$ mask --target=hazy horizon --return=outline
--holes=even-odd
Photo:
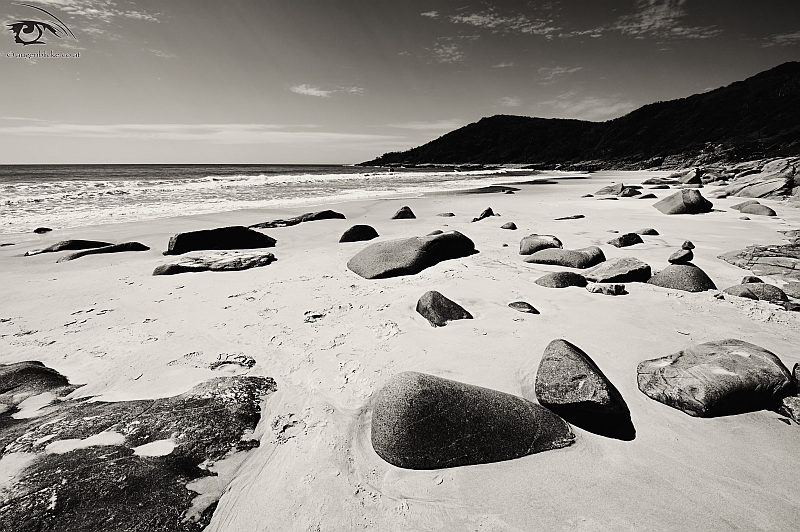
[[[465,4],[449,1],[296,2],[243,0],[201,5],[179,0],[166,5],[153,1],[45,0],[25,3],[48,10],[72,31],[77,39],[43,34],[44,44],[21,46],[7,26],[21,20],[51,21],[43,12],[11,2],[2,2],[2,65],[6,81],[0,90],[0,164],[352,164],[417,146],[483,117],[501,114],[601,121],[616,118],[646,104],[679,98],[724,86],[800,57],[800,1],[665,0],[520,2],[496,1]],[[77,58],[19,58],[12,55],[40,52],[80,54]]]

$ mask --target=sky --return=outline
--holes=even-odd
[[[0,164],[146,163],[209,164],[351,164],[421,145],[461,126],[497,114],[603,121],[619,117],[645,104],[684,97],[735,82],[788,61],[800,61],[800,0],[633,0],[491,1],[451,0],[174,0],[166,1],[56,0],[0,1]],[[72,32],[58,30],[61,39],[44,30],[41,44],[18,44],[9,26],[19,21],[57,22],[36,7],[46,10]],[[72,57],[30,57],[38,52]],[[24,40],[34,40],[36,33],[21,34]]]

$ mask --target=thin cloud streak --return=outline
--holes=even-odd
[[[762,45],[762,47],[782,46],[786,46],[795,44],[800,43],[800,31],[796,32],[775,35],[768,37]]]
[[[593,96],[581,96],[575,91],[571,91],[551,100],[539,102],[536,108],[540,110],[543,108],[551,110],[552,114],[560,118],[566,118],[596,121],[601,121],[621,116],[633,110],[637,107],[633,102],[619,100],[614,98]]]
[[[289,90],[295,93],[307,96],[326,98],[333,94],[338,92],[356,95],[361,95],[365,92],[363,88],[359,87],[342,87],[331,90],[325,90],[318,87],[306,84],[303,84],[289,87]]]

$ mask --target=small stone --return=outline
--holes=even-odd
[[[51,228],[43,227],[39,227],[33,230],[33,232],[37,234],[43,234],[52,231],[52,229]]]
[[[651,193],[647,193],[639,197],[638,199],[656,199],[658,198],[655,194]]]
[[[472,219],[472,222],[476,222],[486,218],[488,217],[497,216],[490,207],[482,211],[478,217]]]
[[[447,298],[437,291],[427,291],[419,300],[416,307],[416,311],[428,320],[432,327],[444,327],[448,322],[463,319],[473,319],[472,315],[462,307],[453,301]]]
[[[668,262],[675,264],[684,264],[689,262],[694,259],[692,249],[682,249],[675,252],[668,258]]]
[[[691,250],[696,248],[695,247],[694,244],[690,241],[686,240],[681,246],[681,249],[687,250]]]
[[[534,307],[528,303],[523,301],[517,301],[508,304],[508,307],[523,313],[540,314],[540,312]]]
[[[627,293],[624,284],[608,283],[589,283],[586,288],[591,293],[596,293],[615,296],[618,295],[623,295]]]
[[[454,217],[455,215],[454,213],[450,212],[446,212],[444,213],[440,213],[435,216],[444,217]]]
[[[507,222],[501,226],[501,229],[514,230],[518,229],[514,222]]]
[[[641,243],[645,243],[644,242],[639,234],[635,233],[626,233],[614,239],[608,241],[607,243],[614,246],[619,248],[626,247]]]
[[[564,288],[573,286],[584,287],[588,284],[586,278],[579,274],[572,272],[551,272],[535,280],[534,283],[541,286],[549,288]]]
[[[403,206],[393,215],[391,219],[415,219],[416,217],[412,210],[407,206]]]
[[[761,278],[754,276],[747,276],[743,277],[740,284],[755,283],[763,283],[763,281]]]
[[[658,236],[659,232],[653,228],[644,228],[636,231],[634,232],[640,235],[651,236]]]
[[[575,215],[574,215],[556,218],[554,220],[558,221],[563,220],[580,219],[585,218],[585,215],[579,214]]]

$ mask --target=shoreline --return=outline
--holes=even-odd
[[[569,250],[598,244],[609,259],[633,255],[660,271],[685,239],[695,243],[695,262],[723,290],[750,273],[718,259],[717,255],[753,244],[782,243],[781,230],[800,228],[800,211],[776,200],[760,200],[778,211],[779,218],[756,217],[746,221],[729,208],[743,198],[711,199],[719,213],[665,216],[651,206],[657,200],[581,198],[613,182],[632,184],[670,172],[604,172],[556,184],[511,184],[517,192],[372,199],[314,205],[344,213],[347,217],[261,231],[277,240],[272,265],[236,272],[206,272],[153,277],[153,268],[171,259],[161,255],[171,235],[185,231],[254,223],[301,214],[297,208],[245,210],[57,230],[0,248],[0,270],[4,271],[6,304],[0,316],[0,364],[38,359],[82,386],[69,397],[116,401],[172,396],[216,376],[232,374],[273,377],[279,390],[265,401],[257,433],[262,445],[250,451],[220,500],[207,531],[233,531],[264,527],[292,530],[406,529],[581,530],[728,530],[732,521],[747,529],[788,529],[800,510],[800,488],[790,467],[800,440],[799,427],[784,424],[774,412],[763,411],[710,419],[693,418],[648,398],[637,389],[636,363],[708,341],[737,337],[775,352],[787,367],[800,362],[800,317],[764,302],[663,289],[642,283],[628,283],[628,295],[609,297],[578,288],[548,289],[532,281],[561,267],[524,263],[518,252],[519,239],[532,233],[557,235]],[[370,407],[375,394],[391,376],[402,371],[419,371],[520,396],[546,345],[555,338],[565,338],[587,352],[619,390],[629,407],[637,438],[627,442],[602,437],[574,427],[575,445],[510,461],[430,471],[401,470],[379,459],[369,443]],[[460,231],[474,241],[479,253],[462,259],[445,261],[412,276],[375,280],[362,279],[346,268],[347,260],[372,242],[426,234],[435,229]],[[150,251],[96,255],[56,264],[61,252],[22,257],[23,252],[69,238],[143,242]],[[427,290],[438,290],[470,311],[474,318],[434,329],[415,310],[416,301]],[[634,246],[620,249],[605,244],[610,238],[651,226],[661,233]],[[338,244],[339,236],[353,224],[370,224],[381,234],[375,241]],[[240,353],[255,359],[253,368],[208,369],[218,355]],[[275,435],[275,419],[294,419],[298,428],[283,441]],[[531,302],[542,314],[521,314],[506,306],[517,299]],[[411,207],[417,219],[389,219],[404,204]],[[501,216],[470,222],[488,206]],[[661,199],[675,190],[653,190]],[[518,230],[499,229],[512,220]],[[554,220],[581,213],[582,219]],[[435,216],[451,210],[453,218]]]

